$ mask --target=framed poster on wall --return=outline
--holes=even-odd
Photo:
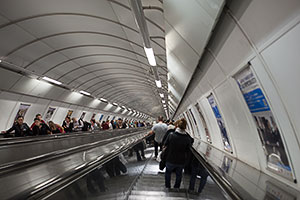
[[[26,113],[31,105],[29,104],[20,103],[19,109],[15,117],[14,122],[17,120],[18,116],[22,116],[24,118]]]
[[[49,107],[46,113],[45,120],[47,122],[49,122],[51,119],[56,109],[57,108],[51,107]]]
[[[200,131],[199,133],[199,128],[196,120],[191,108],[190,107],[189,112],[191,117],[193,121],[196,128],[196,131],[199,137],[201,138]]]
[[[276,121],[268,102],[261,88],[261,86],[258,80],[254,74],[250,66],[249,66],[244,69],[235,75],[234,78],[238,85],[251,114],[255,123],[259,137],[263,147],[264,152],[266,156],[267,164],[268,169],[277,173],[284,177],[289,179],[293,179],[293,176],[287,153],[282,139],[281,132]]]
[[[65,117],[71,117],[71,116],[73,112],[73,110],[68,110],[67,116]]]
[[[207,97],[207,98],[215,116],[221,133],[222,139],[224,145],[224,149],[229,152],[232,152],[232,149],[227,132],[225,125],[225,123],[221,115],[217,104],[213,95],[214,94],[212,94]]]
[[[209,130],[205,119],[199,104],[198,102],[196,105],[195,103],[195,106],[197,110],[203,126],[205,133],[207,141],[207,142],[211,143],[211,138]]]
[[[80,120],[82,120],[83,121],[86,114],[86,112],[82,112],[81,117],[80,115]]]

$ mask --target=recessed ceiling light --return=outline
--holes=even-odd
[[[53,79],[52,79],[48,77],[43,77],[42,79],[49,82],[59,85],[63,84],[62,83]]]
[[[82,94],[88,95],[89,97],[90,93],[86,92],[82,90],[79,92]]]

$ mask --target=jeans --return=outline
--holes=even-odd
[[[182,165],[178,165],[167,162],[166,164],[165,181],[165,186],[166,188],[170,188],[171,182],[171,175],[172,171],[174,171],[175,169],[176,175],[176,180],[174,186],[174,188],[180,188],[180,186],[182,178],[182,173],[184,166]]]
[[[157,142],[154,140],[155,153],[155,157],[159,156],[158,155],[158,145],[160,148],[160,152],[162,149],[162,144]]]
[[[199,183],[198,193],[201,193],[207,181],[207,178],[209,174],[208,173],[206,170],[207,169],[202,168],[202,169],[199,167],[193,167],[191,170],[191,175],[189,187],[190,188],[188,189],[193,191],[195,186],[196,176],[199,175],[201,176],[200,185]]]

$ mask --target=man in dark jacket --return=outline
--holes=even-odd
[[[42,122],[41,121],[39,118],[35,118],[34,121],[35,124],[32,129],[33,133],[33,135],[46,135],[51,134],[51,130],[48,125]]]
[[[2,131],[2,133],[7,134],[11,133],[13,130],[15,133],[15,137],[19,137],[28,136],[32,135],[32,133],[29,126],[25,123],[24,124],[24,120],[23,116],[18,116],[17,120],[11,128],[6,131]]]
[[[178,121],[178,127],[175,132],[170,134],[167,139],[165,143],[166,149],[167,147],[166,163],[165,184],[165,188],[170,188],[171,176],[172,171],[176,171],[176,179],[175,183],[174,188],[179,189],[181,182],[182,177],[182,173],[185,163],[186,160],[190,151],[191,144],[191,140],[190,138],[185,131],[187,123],[185,119],[182,119]]]

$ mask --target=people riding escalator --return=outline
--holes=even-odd
[[[35,125],[33,126],[32,131],[34,136],[41,135],[45,135],[52,134],[51,130],[48,125],[42,122],[41,121],[39,118],[35,118],[34,121]]]
[[[192,142],[190,137],[185,131],[187,124],[186,120],[183,118],[177,122],[177,127],[174,133],[170,134],[167,139],[165,143],[166,149],[166,163],[165,182],[165,186],[167,189],[171,188],[171,174],[174,170],[176,173],[176,180],[174,186],[175,189],[179,189],[180,187],[181,182],[182,178],[182,172],[186,161],[189,157],[190,149]]]

